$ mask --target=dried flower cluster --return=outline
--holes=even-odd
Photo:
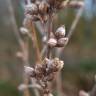
[[[36,82],[37,80],[37,82],[42,88],[44,92],[45,95],[46,91],[45,89],[47,89],[48,93],[50,91],[48,90],[47,86],[48,88],[47,83],[52,81],[54,78],[54,77],[58,71],[62,69],[64,64],[63,61],[59,60],[59,58],[56,58],[51,60],[47,58],[45,58],[42,63],[43,64],[38,64],[34,67],[36,68],[33,68],[25,66],[25,73],[29,76],[35,79]]]
[[[44,23],[48,22],[48,18],[53,17],[53,15],[59,8],[60,10],[60,6],[62,3],[62,1],[54,0],[34,0],[28,1],[26,0],[25,11],[25,18],[23,24],[24,27],[21,27],[20,30],[23,35],[25,35],[29,33],[30,29],[31,22],[36,21],[34,22],[39,21],[42,23]],[[49,57],[43,60],[42,64],[36,64],[34,68],[29,67],[25,67],[25,72],[29,77],[33,79],[34,78],[37,84],[41,86],[43,94],[48,96],[48,95],[50,96],[51,93],[50,92],[48,86],[48,82],[52,81],[54,78],[54,77],[58,71],[62,69],[64,64],[63,61],[59,60],[59,58],[51,59],[49,59]],[[49,48],[57,47],[63,47],[65,43],[65,42],[67,39],[65,37],[65,28],[66,27],[62,26],[56,30],[55,34],[51,37],[50,34],[50,33],[54,34],[51,32],[48,32],[49,37],[48,35],[48,41],[45,42],[48,44],[48,48],[51,47]],[[51,31],[50,26],[49,29]],[[49,50],[51,49],[47,49]]]
[[[65,63],[58,58],[52,58],[50,55],[51,49],[55,47],[58,48],[66,47],[65,46],[68,41],[68,37],[65,36],[66,34],[65,26],[63,25],[58,28],[57,29],[54,33],[53,31],[53,27],[52,29],[54,14],[57,12],[61,9],[67,6],[68,4],[73,6],[82,4],[81,3],[79,4],[76,2],[69,3],[70,0],[25,0],[25,17],[23,23],[23,27],[20,28],[20,30],[21,34],[26,35],[31,37],[34,46],[35,46],[34,48],[36,52],[37,59],[40,59],[40,60],[38,60],[38,64],[35,65],[34,68],[30,67],[26,65],[25,66],[25,71],[26,75],[30,77],[30,79],[34,79],[36,84],[38,84],[42,90],[43,94],[43,96],[52,96],[52,95],[48,87],[48,83],[52,81],[57,72],[58,72],[63,68],[64,64]],[[42,25],[47,25],[47,32],[43,33],[46,34],[46,35],[43,41],[45,42],[45,45],[47,45],[46,53],[47,53],[43,60],[41,60],[40,55],[40,53],[38,49],[38,44],[36,44],[37,42],[36,34],[34,30],[35,30],[34,25],[33,27],[34,23],[32,22],[37,22],[37,21],[41,22]],[[28,50],[23,48],[26,47],[27,44],[25,44],[25,47],[22,43],[21,45],[24,53],[24,56],[21,56],[23,55],[19,53],[17,54],[18,56],[23,58],[24,64],[27,64],[28,62],[28,52],[25,50]],[[24,85],[23,87],[25,88],[26,86]],[[30,35],[31,34],[33,35]],[[24,57],[25,56],[27,57]]]
[[[63,47],[67,44],[68,40],[67,36],[66,38],[65,35],[65,26],[63,24],[62,26],[58,28],[54,34],[48,41],[49,48],[50,46],[51,48],[54,47]]]
[[[46,22],[48,19],[48,15],[51,14],[55,13],[57,10],[61,9],[61,6],[64,1],[62,0],[32,0],[29,2],[26,1],[28,0],[24,1],[26,2],[25,11],[25,15],[30,15],[31,19],[34,21],[39,21],[39,20],[43,22]]]

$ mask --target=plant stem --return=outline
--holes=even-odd
[[[47,37],[49,41],[51,34],[52,30],[53,32],[52,28],[53,30],[52,25],[52,14],[49,14],[49,18],[48,27],[48,32],[47,36],[49,37]],[[47,58],[51,58],[51,47],[47,46]]]
[[[33,23],[32,21],[31,24],[30,30],[32,33],[33,43],[36,54],[36,64],[40,64],[41,62],[41,57],[39,48],[38,44],[37,37],[34,24]]]

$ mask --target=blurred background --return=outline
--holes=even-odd
[[[62,71],[62,76],[61,74],[62,80],[62,91],[64,92],[69,96],[78,96],[78,92],[82,89],[86,91],[90,91],[93,87],[95,83],[94,78],[94,77],[96,73],[96,0],[84,0],[85,5],[84,10],[80,19],[76,27],[69,43],[66,47],[62,53],[60,58],[64,60],[65,61],[65,65]],[[8,0],[0,0],[0,96],[22,96],[22,92],[19,92],[18,90],[18,86],[23,82],[22,79],[23,66],[20,59],[16,57],[16,53],[20,48],[17,40],[14,33],[14,29],[12,23],[12,19],[10,11],[10,5],[8,4]],[[68,8],[64,10],[63,10],[58,13],[58,19],[56,24],[54,25],[58,26],[64,24],[65,24],[67,32],[70,28],[72,23],[75,18],[76,12],[77,14],[78,9],[74,9]],[[22,21],[24,17],[24,10],[23,5],[24,7],[24,1],[22,0],[11,0],[12,5],[14,12],[15,17],[18,29],[22,26]],[[30,59],[31,64],[33,64],[34,60],[32,57],[34,52],[30,51],[31,56]],[[58,91],[54,90],[54,94],[56,94],[56,92]],[[68,95],[68,94],[70,94],[72,95]],[[54,85],[55,87],[55,82]]]

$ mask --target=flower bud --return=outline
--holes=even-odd
[[[50,92],[48,95],[49,96],[53,96]]]
[[[45,35],[42,39],[42,42],[45,43],[46,43],[47,39],[47,37]]]
[[[35,77],[35,73],[34,68],[26,66],[24,66],[25,70],[25,73],[30,76]]]
[[[57,47],[64,47],[64,45],[66,45],[68,41],[68,38],[61,38],[59,39],[58,39],[57,43]]]
[[[32,14],[30,15],[34,14],[37,14],[38,12],[38,7],[34,4],[32,3],[25,6],[25,14]]]
[[[27,87],[28,86],[24,84],[20,84],[18,88],[19,91],[24,91]]]
[[[16,57],[21,58],[23,58],[23,53],[21,52],[17,52],[16,55]]]
[[[29,32],[27,28],[23,27],[22,28],[21,26],[20,31],[23,35],[25,35]]]
[[[48,41],[48,45],[51,47],[55,47],[57,43],[57,40],[54,38],[50,38]]]
[[[56,30],[55,35],[55,36],[58,38],[56,39],[61,38],[65,36],[65,26],[64,25],[60,27]]]

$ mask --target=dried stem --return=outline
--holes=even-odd
[[[75,28],[76,28],[77,24],[80,19],[81,16],[83,12],[84,7],[81,7],[76,15],[75,19],[74,20],[68,33],[66,37],[68,38],[68,40],[69,42],[69,40],[71,37],[73,33]],[[67,44],[68,44],[68,41],[66,44],[64,47],[64,49]]]
[[[74,21],[73,22],[71,27],[68,33],[67,37],[70,39],[74,31],[74,29],[75,29],[77,24],[80,19],[81,16],[83,12],[83,7],[81,7],[78,12],[76,16]]]
[[[53,32],[52,28],[53,30],[52,26],[52,22],[53,18],[52,20],[52,14],[49,14],[49,18],[48,27],[48,37],[47,37],[49,41],[51,34],[52,30]],[[49,45],[47,48],[47,58],[51,58],[51,47]]]
[[[37,39],[35,28],[34,24],[33,23],[32,21],[31,25],[30,30],[32,33],[33,42],[35,51],[36,53],[36,64],[40,64],[41,63],[41,59],[39,47],[38,44],[39,46]]]

